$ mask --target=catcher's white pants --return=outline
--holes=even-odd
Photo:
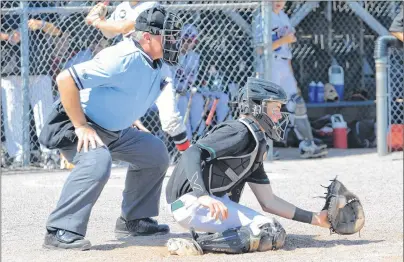
[[[22,78],[18,76],[1,77],[2,103],[2,107],[4,119],[4,128],[6,141],[5,143],[8,154],[12,157],[22,157],[23,130],[29,128],[29,126],[23,126],[23,108],[22,85]],[[38,137],[43,127],[47,117],[51,113],[53,101],[52,88],[52,82],[50,76],[41,75],[37,76],[29,76],[29,97],[34,116],[36,131]],[[43,153],[48,153],[51,151],[41,145],[40,147]]]
[[[196,231],[213,233],[220,232],[233,228],[243,226],[248,226],[252,224],[258,225],[262,225],[266,223],[273,223],[273,219],[265,216],[251,209],[230,200],[227,195],[220,197],[211,196],[221,201],[228,209],[228,218],[225,220],[215,220],[215,218],[210,216],[210,213],[209,209],[199,204],[196,197],[190,194],[185,194],[176,201],[183,201],[184,206],[172,212],[172,214],[177,223],[186,229],[194,228]]]

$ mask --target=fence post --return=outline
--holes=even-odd
[[[388,154],[387,141],[388,115],[387,104],[387,58],[388,57],[382,57],[375,60],[376,74],[376,105],[377,113],[376,117],[377,121],[377,151],[379,156],[384,156]]]
[[[23,156],[23,166],[28,166],[30,162],[30,128],[29,105],[29,43],[28,20],[28,7],[29,3],[25,1],[21,1],[20,6],[22,11],[21,13],[20,28],[21,40],[20,44],[21,60],[21,76],[22,82],[23,120],[22,118],[23,128],[22,132],[23,140],[22,148]]]
[[[402,47],[402,43],[398,39],[393,36],[379,36],[375,43],[375,53],[374,53],[376,72],[376,98],[377,142],[377,151],[379,156],[384,156],[388,154],[387,137],[387,133],[390,122],[388,108],[388,96],[390,95],[388,91],[389,65],[389,47]]]
[[[269,1],[263,1],[261,5],[261,11],[262,17],[261,22],[263,23],[261,28],[263,29],[263,49],[264,71],[263,76],[265,80],[270,81],[272,80],[272,3]],[[268,142],[269,149],[267,153],[267,160],[273,161],[273,139],[267,139],[267,144]]]

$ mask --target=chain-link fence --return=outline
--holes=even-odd
[[[293,68],[297,81],[310,110],[311,116],[321,116],[327,114],[342,113],[347,121],[366,119],[375,119],[375,68],[373,56],[375,39],[381,34],[373,29],[374,21],[367,21],[357,13],[355,2],[336,1],[306,2],[296,2],[288,1],[286,13],[293,18],[302,6],[310,4],[313,8],[296,26],[296,33],[298,40],[293,46]],[[374,19],[387,31],[398,9],[399,1],[358,1],[368,17]],[[339,93],[339,103],[323,101],[311,101],[309,94],[309,84],[313,82],[321,86],[331,82],[341,76],[341,72],[335,75],[331,72],[335,69],[342,68],[343,86],[343,91]]]
[[[387,84],[388,102],[388,124],[387,128],[388,132],[387,139],[386,137],[389,152],[396,150],[402,150],[404,145],[403,143],[404,137],[404,89],[403,85],[404,81],[404,49],[392,48],[389,51],[388,86]]]
[[[95,2],[91,1],[1,1],[1,66],[2,110],[1,120],[2,138],[2,166],[17,167],[24,165],[53,168],[59,167],[60,157],[58,152],[50,151],[38,144],[38,137],[45,120],[58,96],[55,80],[58,73],[74,64],[89,60],[102,49],[116,43],[120,38],[106,39],[98,30],[84,22],[84,18]],[[192,108],[188,122],[190,135],[195,138],[209,130],[218,122],[237,117],[234,104],[238,89],[243,86],[247,78],[255,75],[256,63],[254,36],[254,19],[261,6],[261,1],[163,1],[165,6],[179,15],[189,30],[188,52],[181,57],[181,70],[172,67],[179,108],[184,116],[190,96],[190,89],[195,86],[198,91],[192,98]],[[288,1],[285,10],[296,29],[297,42],[292,45],[293,55],[292,65],[297,82],[309,107],[326,107],[334,112],[340,110],[341,106],[354,106],[357,110],[356,118],[373,116],[375,92],[375,75],[373,56],[374,42],[378,33],[354,13],[350,5],[341,1],[316,2],[312,1]],[[344,94],[340,100],[350,101],[357,97],[368,101],[355,101],[351,103],[311,103],[308,94],[308,87],[311,81],[329,83],[329,69],[333,62],[344,69]],[[387,29],[397,10],[397,2],[361,1],[361,6]],[[153,107],[140,119],[145,127],[165,141],[173,161],[179,156],[172,139],[162,131],[157,108]],[[214,100],[218,101],[213,120],[210,125],[205,124]],[[120,2],[110,1],[109,15]]]
[[[31,166],[57,168],[60,163],[59,152],[47,150],[38,143],[38,136],[58,94],[55,78],[63,70],[75,64],[89,60],[102,49],[119,41],[119,37],[108,40],[95,28],[84,23],[84,18],[95,3],[90,1],[32,1],[21,4],[17,1],[1,1],[2,34],[8,39],[2,39],[1,46],[2,68],[2,119],[3,165],[10,168],[23,166],[24,159]],[[166,7],[180,16],[184,25],[195,31],[195,41],[185,43],[189,50],[181,56],[181,65],[177,68],[171,68],[177,93],[178,107],[184,114],[190,95],[189,88],[196,87],[198,91],[193,97],[191,112],[189,119],[191,134],[194,138],[210,130],[215,124],[234,117],[235,111],[231,103],[236,98],[238,88],[243,85],[247,77],[254,74],[254,49],[251,38],[251,29],[252,15],[260,3],[238,3],[202,2],[192,4],[177,2],[162,2]],[[172,161],[176,159],[178,152],[171,138],[162,131],[157,108],[153,106],[140,120],[146,128],[166,142]],[[212,122],[208,126],[205,121],[215,100],[218,101]],[[23,61],[28,62],[28,81],[24,87]],[[24,37],[27,38],[29,58],[24,58]],[[26,32],[21,26],[24,22],[24,14],[20,14],[23,6],[26,13]],[[109,11],[113,11],[118,2],[111,1]],[[192,75],[192,80],[182,81]]]

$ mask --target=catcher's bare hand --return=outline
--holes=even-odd
[[[88,14],[85,19],[85,22],[89,25],[94,25],[100,20],[104,20],[107,13],[107,7],[102,3],[98,3],[92,8]]]
[[[321,227],[328,228],[328,230],[331,226],[328,220],[327,210],[324,210],[319,213],[315,215],[314,220],[314,224],[319,226]]]
[[[210,215],[216,219],[217,220],[219,219],[219,215],[221,215],[222,219],[220,220],[224,220],[228,218],[228,210],[226,206],[220,201],[207,195],[198,198],[198,202],[203,206],[207,207],[210,211]]]
[[[320,226],[320,227],[329,228],[331,227],[331,225],[328,220],[328,211],[326,210],[324,210],[319,213],[317,213],[314,217],[314,224]],[[346,203],[345,198],[341,197],[339,199],[338,197],[337,207],[340,209],[344,207]]]
[[[90,143],[92,149],[96,149],[98,144],[98,147],[103,146],[104,144],[94,129],[88,125],[84,125],[75,129],[75,132],[78,138],[77,150],[79,153],[83,147],[84,151],[84,152],[88,152],[89,146]]]

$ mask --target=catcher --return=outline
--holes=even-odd
[[[282,88],[270,82],[249,77],[246,87],[241,90],[238,99],[241,117],[237,120],[226,121],[218,125],[183,153],[169,180],[166,190],[166,198],[171,207],[172,214],[177,223],[191,231],[192,239],[171,238],[166,245],[170,253],[175,255],[201,255],[205,251],[232,253],[241,253],[279,249],[284,245],[286,234],[285,230],[277,220],[266,216],[238,203],[245,184],[248,183],[264,211],[289,219],[330,229],[341,234],[351,234],[360,230],[364,224],[364,215],[362,207],[357,197],[351,193],[336,179],[328,188],[326,204],[321,212],[312,212],[304,210],[280,198],[274,194],[269,180],[264,170],[263,163],[267,150],[266,135],[271,139],[282,140],[288,121],[288,113],[281,112],[281,106],[287,102],[287,96]],[[199,235],[195,231],[210,233]]]

